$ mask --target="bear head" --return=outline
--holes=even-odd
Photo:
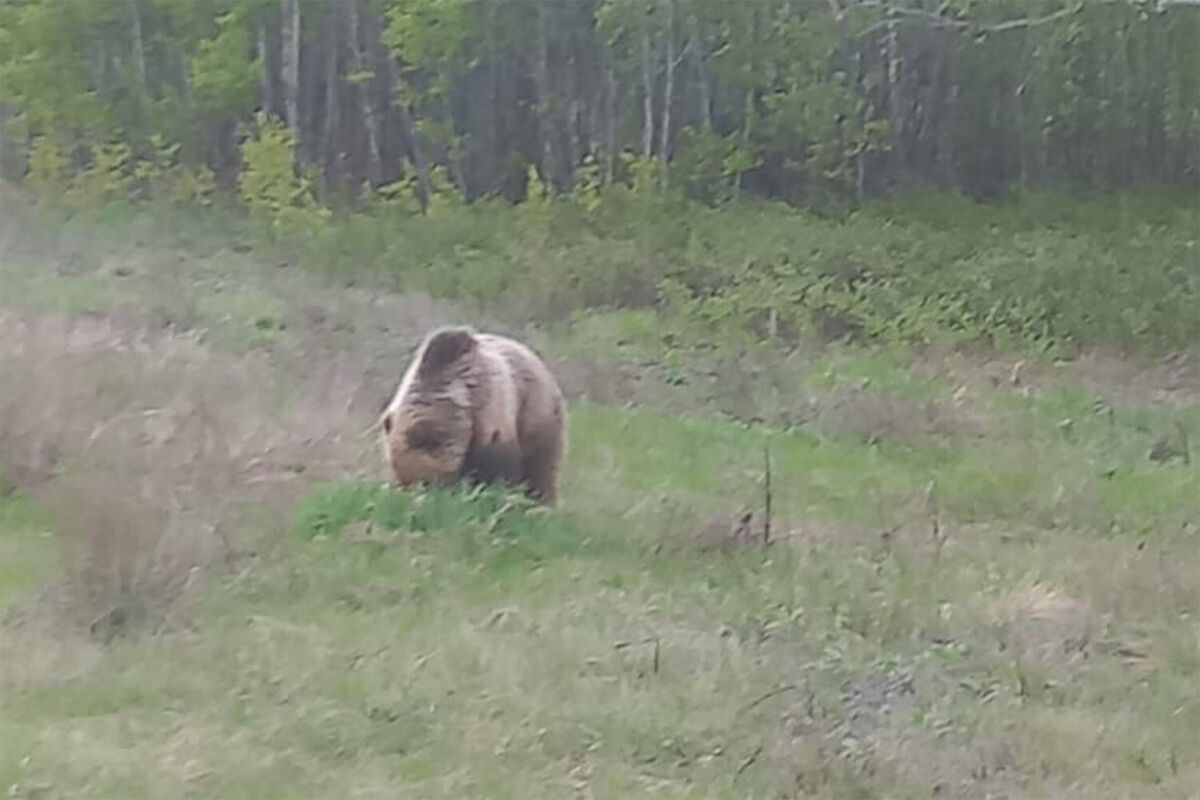
[[[425,340],[396,395],[382,415],[381,424],[385,454],[390,464],[397,484],[403,486],[451,483],[459,477],[472,435],[474,415],[472,397],[475,384],[474,365],[477,342],[472,330],[463,328],[448,328],[435,331]]]

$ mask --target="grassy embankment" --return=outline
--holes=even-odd
[[[386,233],[366,217],[324,238],[325,255],[297,259],[342,280],[323,281],[244,245],[226,221],[123,214],[49,222],[6,199],[2,283],[4,479],[0,513],[0,599],[4,603],[1,786],[14,797],[510,796],[967,796],[1188,797],[1200,778],[1198,522],[1200,414],[1194,350],[1164,358],[1190,331],[1181,276],[1195,290],[1195,210],[1110,203],[1107,223],[1095,203],[971,220],[883,208],[844,226],[769,209],[736,209],[675,226],[638,218],[573,226],[574,211],[468,211]],[[408,496],[378,489],[379,461],[367,429],[420,332],[437,322],[478,318],[480,306],[531,337],[553,360],[574,400],[562,508],[552,515],[509,506],[497,494]],[[762,322],[751,310],[731,324],[716,304],[737,294],[717,267],[770,256],[779,264],[826,272],[873,264],[880,292],[843,305],[839,323],[860,331],[903,271],[930,257],[991,277],[997,296],[1044,300],[1036,314],[1005,309],[1004,320],[1053,320],[1053,339],[1022,339],[1016,322],[991,338],[1009,350],[943,344],[975,326],[924,316],[880,344],[815,344],[834,301],[777,322],[773,347],[742,338]],[[772,450],[773,545],[766,549],[722,536],[720,516],[762,506],[763,444]],[[636,306],[666,276],[710,290],[658,313]],[[1110,274],[1146,273],[1116,286],[1081,279],[1098,253]],[[377,291],[380,283],[431,290],[455,305]],[[964,282],[959,297],[969,309],[986,291]],[[885,214],[894,221],[876,241],[863,234]],[[1103,320],[1106,303],[1128,309],[1124,319]],[[544,277],[561,263],[576,280]],[[1116,355],[1136,341],[1159,349]]]

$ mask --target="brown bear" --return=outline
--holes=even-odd
[[[556,502],[558,473],[565,452],[566,404],[559,386],[545,363],[529,347],[504,336],[479,333],[465,326],[436,329],[424,339],[381,419],[384,454],[399,486],[445,484],[464,479],[483,483],[521,485],[533,497],[550,506]]]

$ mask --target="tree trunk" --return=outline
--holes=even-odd
[[[424,154],[424,150],[411,110],[404,104],[400,102],[397,106],[409,141],[411,158],[418,178],[417,195],[422,215],[427,212],[431,196],[430,170]]]
[[[750,139],[754,114],[754,89],[748,89],[745,98],[745,118],[741,138],[743,148],[749,149]],[[735,175],[734,180],[734,198],[737,199],[740,195],[743,173],[740,169]]]
[[[339,0],[327,0],[326,11],[325,45],[326,49],[325,80],[325,109],[320,149],[325,168],[326,190],[335,185],[340,175],[341,162],[337,132],[340,121],[340,77],[338,68],[340,40],[340,15],[339,10],[342,4]]]
[[[607,113],[605,139],[605,154],[606,158],[605,179],[605,184],[611,184],[614,178],[617,155],[616,148],[617,113],[618,105],[617,101],[618,87],[616,79],[615,69],[610,56],[606,56],[608,61],[606,71],[607,99],[606,97]]]
[[[667,8],[668,16],[666,26],[665,74],[662,110],[661,117],[659,155],[661,165],[663,182],[665,183],[671,127],[671,108],[674,89],[675,55],[674,22],[674,4],[667,0]]]
[[[143,34],[140,10],[136,0],[131,0],[130,4],[131,18],[131,30],[134,67],[140,93],[140,101],[145,102],[148,98],[148,87]]]
[[[711,130],[712,126],[711,106],[712,106],[707,72],[703,50],[698,18],[692,14],[689,19],[693,44],[691,50],[691,55],[700,94],[700,113],[702,127],[706,130]]]
[[[939,31],[934,34],[934,66],[926,102],[930,119],[929,144],[930,155],[928,169],[943,186],[951,181],[951,167],[949,161],[949,131],[952,121],[949,103],[952,89],[950,80],[953,33]]]
[[[1028,187],[1027,143],[1025,134],[1027,125],[1025,107],[1026,87],[1022,84],[1015,89],[1017,154],[1018,164],[1018,177],[1020,189],[1024,192]]]
[[[897,22],[893,21],[887,26],[884,41],[881,68],[881,80],[883,88],[883,106],[889,122],[889,137],[891,146],[887,152],[880,157],[885,161],[883,175],[890,175],[889,165],[903,164],[902,153],[902,136],[905,122],[903,114],[900,81],[900,53]]]
[[[864,99],[858,104],[858,134],[862,139],[856,148],[855,167],[855,197],[858,204],[863,202],[865,193],[866,171],[866,144],[865,137],[866,123],[871,120],[872,108],[869,91],[864,83],[867,68],[864,64],[865,56],[865,50],[870,44],[870,40],[865,40],[856,46],[854,50],[855,80],[856,94]]]
[[[257,26],[257,51],[258,57],[261,62],[260,83],[260,99],[262,111],[269,116],[277,113],[277,106],[274,89],[272,62],[266,30],[265,20],[260,19]]]
[[[398,99],[393,99],[393,103],[399,113],[402,126],[409,145],[410,157],[417,175],[417,187],[416,194],[422,215],[427,212],[431,194],[429,168],[416,126],[414,117],[409,107]],[[400,72],[394,58],[389,55],[387,61],[390,83],[395,91],[401,84]]]
[[[469,198],[469,186],[464,164],[465,156],[460,145],[461,141],[457,132],[458,128],[454,112],[454,107],[450,97],[443,96],[442,102],[444,113],[450,129],[450,137],[446,147],[446,156],[452,179],[453,179],[462,199]]]
[[[281,0],[282,38],[281,71],[283,84],[285,123],[294,136],[294,159],[298,162],[302,160],[304,149],[299,105],[300,85],[300,41],[301,25],[299,0]]]
[[[579,29],[578,16],[572,16],[581,5],[574,3],[567,3],[559,6],[559,21],[556,29],[567,31],[561,36],[560,55],[561,69],[564,79],[560,84],[565,100],[560,106],[560,125],[563,133],[558,139],[562,151],[557,163],[558,171],[557,185],[563,190],[569,191],[574,184],[575,172],[583,157],[583,115],[586,81],[580,78],[580,61],[583,55],[578,45],[578,38],[575,32]]]
[[[538,98],[537,105],[537,122],[541,162],[540,166],[543,183],[547,191],[552,191],[555,172],[553,166],[553,149],[551,139],[551,129],[548,118],[552,105],[549,87],[548,56],[548,39],[545,4],[540,2],[537,7],[537,49],[534,68],[535,84]]]
[[[748,150],[750,145],[750,140],[755,112],[755,91],[753,87],[747,89],[745,97],[744,124],[741,136],[742,147]],[[750,47],[747,56],[749,62],[751,74],[756,74],[758,61],[755,57],[755,51],[758,44],[759,24],[758,11],[757,7],[753,7],[751,13],[751,26]],[[739,170],[734,177],[734,200],[740,196],[742,183],[743,171]]]
[[[499,3],[491,3],[487,5],[488,15],[485,31],[486,58],[488,59],[486,97],[487,120],[491,124],[486,124],[487,138],[486,151],[481,159],[484,163],[481,170],[485,176],[483,183],[485,192],[498,190],[503,182],[498,162],[504,152],[501,145],[507,138],[503,123],[503,114],[500,103],[500,49],[496,43],[496,32],[499,26],[500,7]]]
[[[653,88],[650,34],[648,28],[643,31],[642,44],[643,121],[642,154],[644,159],[648,160],[652,157],[654,128],[653,115]]]
[[[367,181],[372,188],[377,188],[382,182],[382,161],[379,143],[379,120],[369,94],[369,82],[361,80],[357,85],[358,98],[366,132],[367,148]],[[352,68],[355,73],[361,73],[365,67],[360,41],[360,18],[358,0],[335,0],[335,2],[343,2],[349,13],[347,37]]]

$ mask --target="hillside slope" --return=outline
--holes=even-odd
[[[1067,364],[828,347],[786,356],[671,357],[617,344],[626,317],[597,314],[555,331],[523,331],[550,357],[572,396],[571,441],[561,510],[547,515],[493,494],[434,493],[419,499],[385,490],[371,425],[421,332],[464,315],[426,298],[335,286],[261,259],[208,230],[164,227],[157,217],[47,221],[6,193],[0,256],[1,598],[3,602],[0,786],[13,797],[766,797],[927,796],[1188,797],[1200,779],[1198,523],[1200,404],[1187,358],[1143,364],[1092,356]],[[772,546],[760,546],[764,445],[771,453]],[[728,519],[746,506],[757,513],[754,541],[732,539]],[[755,416],[794,423],[788,428],[744,424]]]

